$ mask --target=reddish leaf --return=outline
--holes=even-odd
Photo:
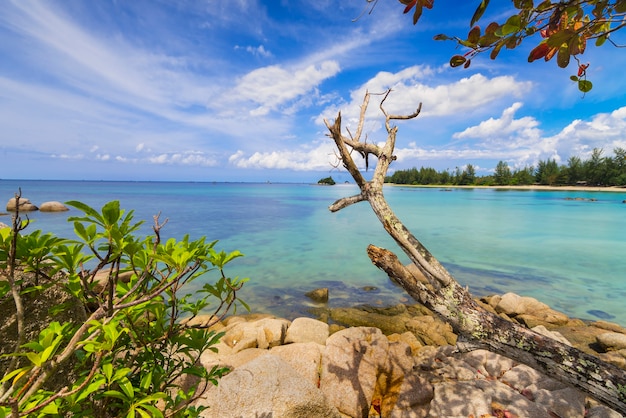
[[[500,51],[504,44],[501,40],[495,47],[494,47],[490,54],[490,58],[493,60],[495,60]]]
[[[423,11],[423,7],[420,3],[416,4],[416,5],[413,17],[413,23],[414,25],[417,23],[421,16]]]
[[[578,73],[578,77],[582,77],[586,72],[586,70],[589,66],[589,63],[585,64],[580,64],[579,66]]]
[[[545,58],[544,58],[546,62],[550,60],[551,60],[558,50],[558,48],[554,47],[555,48],[550,48],[546,55],[545,54]]]
[[[432,9],[434,4],[434,0],[420,0],[420,2],[422,5],[422,6],[427,8],[428,9]]]
[[[478,43],[478,41],[480,38],[481,31],[479,26],[474,26],[469,32],[468,34],[467,41],[474,45]]]
[[[548,52],[550,48],[547,43],[543,42],[542,42],[530,52],[528,59],[528,62],[532,62],[538,59],[545,57]]]
[[[469,66],[471,65],[471,59],[467,59],[467,60],[464,65],[465,70],[466,69],[470,67]]]
[[[405,14],[406,14],[417,4],[417,0],[412,0],[409,4],[408,2],[403,12]]]

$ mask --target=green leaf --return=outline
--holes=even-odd
[[[472,18],[470,23],[470,27],[474,26],[475,23],[481,18],[489,4],[489,0],[482,0],[475,12]]]
[[[569,41],[575,34],[572,30],[567,29],[561,30],[553,34],[546,40],[547,44],[551,47],[561,47],[563,43],[568,43]]]
[[[598,46],[598,47],[603,45],[607,39],[609,37],[606,35],[600,35],[596,40],[595,45]]]
[[[119,380],[121,381],[117,382],[119,383],[120,387],[129,400],[134,398],[134,389],[131,383],[128,379],[129,378],[124,378]]]
[[[77,201],[67,201],[66,204],[70,206],[74,207],[80,210],[86,214],[86,215],[90,216],[95,220],[99,221],[98,223],[102,225],[103,219],[99,213],[94,209],[87,205],[81,202]],[[77,220],[85,220],[82,218],[70,217],[68,220],[70,221]]]
[[[581,92],[585,93],[589,92],[592,88],[592,82],[591,82],[587,80],[579,80],[578,83],[578,87]]]
[[[569,64],[570,60],[570,56],[569,47],[565,45],[559,48],[557,55],[557,65],[562,68],[566,68]]]

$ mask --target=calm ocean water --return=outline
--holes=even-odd
[[[210,240],[219,239],[218,248],[228,251],[239,249],[246,257],[237,259],[226,273],[251,278],[241,295],[256,312],[267,312],[290,318],[303,314],[313,305],[302,294],[317,287],[329,287],[332,306],[364,304],[387,305],[408,301],[402,290],[390,283],[385,274],[374,267],[366,256],[366,246],[371,243],[400,252],[376,219],[367,203],[361,203],[331,214],[326,207],[337,199],[358,192],[354,185],[322,186],[299,184],[37,181],[0,180],[0,198],[10,199],[20,186],[22,194],[36,204],[52,200],[79,200],[97,208],[111,200],[120,200],[122,208],[135,210],[136,220],[146,219],[145,234],[149,233],[153,214],[170,219],[163,233],[164,237],[205,236]],[[392,207],[407,226],[453,274],[461,284],[468,286],[474,295],[513,292],[534,297],[572,316],[588,319],[606,319],[626,326],[626,203],[626,193],[465,189],[454,189],[386,187],[385,194]],[[62,236],[74,236],[66,217],[79,213],[74,210],[68,214],[33,213],[29,216],[35,221],[31,227]],[[594,202],[565,199],[577,197],[598,199]],[[0,218],[1,222],[9,223],[9,216]]]

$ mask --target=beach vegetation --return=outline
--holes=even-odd
[[[211,385],[215,385],[227,369],[216,366],[207,370],[199,361],[201,354],[208,350],[215,351],[222,334],[210,328],[224,315],[240,306],[246,307],[236,294],[248,279],[228,276],[225,271],[228,264],[242,255],[239,251],[226,252],[216,249],[217,241],[189,238],[161,240],[161,232],[168,222],[155,215],[151,235],[139,236],[143,221],[135,221],[133,211],[124,211],[117,200],[107,203],[99,210],[76,201],[66,203],[80,211],[83,215],[70,217],[76,238],[57,238],[36,230],[27,235],[28,219],[22,220],[19,209],[14,213],[12,226],[0,229],[0,307],[4,320],[11,325],[2,329],[2,354],[0,358],[0,417],[44,416],[59,417],[196,417],[203,410],[189,405]],[[193,318],[202,313],[211,314],[203,325],[191,325]]]
[[[614,156],[604,156],[602,149],[594,148],[589,159],[583,160],[577,156],[570,157],[566,164],[559,165],[555,159],[539,160],[536,166],[528,166],[511,170],[506,161],[499,161],[492,173],[483,176],[477,175],[471,164],[467,164],[465,169],[456,168],[453,174],[448,170],[437,171],[433,168],[422,167],[396,171],[385,179],[387,183],[421,185],[472,185],[503,186],[530,185],[535,184],[553,186],[574,186],[579,185],[602,186],[626,186],[626,150],[618,147],[613,150]]]

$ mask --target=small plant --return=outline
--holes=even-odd
[[[228,253],[214,249],[217,241],[192,240],[187,236],[162,242],[159,233],[167,221],[160,223],[158,215],[154,217],[153,235],[140,238],[136,234],[142,222],[134,222],[133,211],[124,212],[117,201],[108,202],[98,211],[80,202],[73,201],[66,203],[83,212],[84,216],[70,217],[77,239],[62,239],[36,231],[28,235],[21,234],[29,221],[23,222],[16,211],[12,227],[0,229],[0,273],[5,272],[6,281],[0,280],[0,301],[7,302],[12,298],[17,326],[13,352],[2,356],[8,368],[0,371],[0,417],[42,416],[107,417],[197,417],[201,409],[189,406],[211,384],[215,384],[227,369],[216,367],[208,371],[198,361],[205,349],[215,351],[222,334],[208,329],[228,312],[239,305],[248,308],[236,295],[247,279],[229,278],[223,269],[230,261],[243,255],[238,251]],[[66,295],[65,305],[50,306],[52,314],[78,302],[85,308],[85,317],[79,320],[59,322],[50,320],[34,338],[26,338],[24,298],[31,294],[41,294],[51,288]],[[193,317],[208,310],[213,312],[211,323],[202,327],[185,326],[180,319]],[[206,282],[194,295],[183,293],[183,288],[201,277]],[[60,375],[72,376],[60,388],[50,383]],[[87,264],[96,266],[90,270],[85,269]],[[216,278],[208,282],[208,273]]]

